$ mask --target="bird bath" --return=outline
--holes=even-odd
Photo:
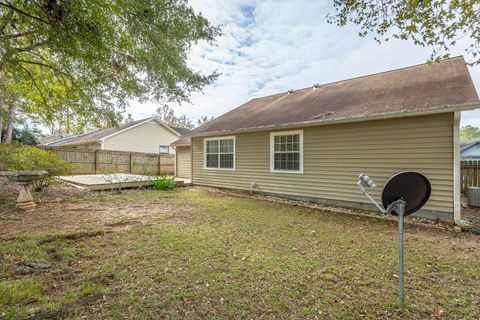
[[[40,171],[24,171],[4,172],[0,172],[0,175],[5,176],[8,180],[16,182],[20,189],[20,192],[16,202],[18,208],[22,209],[27,211],[35,209],[36,205],[33,200],[33,198],[29,190],[29,187],[35,179],[37,179],[47,174],[47,171],[38,170]]]

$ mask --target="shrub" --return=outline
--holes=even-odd
[[[153,187],[157,190],[170,190],[175,188],[176,186],[176,182],[174,181],[174,177],[161,176],[159,177],[155,177],[152,179],[152,183]]]
[[[47,175],[34,181],[33,185],[34,191],[40,191],[51,184],[53,176],[68,173],[72,168],[71,164],[68,163],[61,160],[51,151],[46,150],[31,146],[12,144],[8,145],[4,144],[0,146],[0,170],[14,171],[21,170],[44,170],[48,172]]]

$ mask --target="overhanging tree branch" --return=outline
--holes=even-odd
[[[39,94],[42,100],[45,107],[51,111],[53,111],[53,110],[49,105],[46,98],[44,96],[42,91],[38,85],[35,79],[31,73],[28,69],[22,66],[20,66],[26,73]]]
[[[40,41],[35,43],[31,45],[26,47],[14,48],[17,52],[27,52],[32,50],[36,48],[44,45],[48,43],[48,40],[43,40],[45,41]]]
[[[0,25],[0,34],[3,34],[4,31],[7,26],[11,21],[12,20],[14,11],[11,8],[8,12],[8,13],[4,18],[2,25]]]
[[[2,2],[0,2],[0,6],[3,6],[15,11],[23,15],[31,18],[35,20],[46,24],[50,24],[49,22],[45,20],[30,14],[20,9],[19,9],[8,3]]]
[[[34,31],[25,31],[27,32],[22,32],[14,34],[8,35],[4,35],[6,36],[0,37],[1,38],[7,39],[18,38],[28,36],[34,34]],[[0,32],[1,34],[1,30],[0,28]]]
[[[70,75],[69,74],[64,72],[53,66],[48,64],[36,61],[34,61],[18,59],[16,62],[28,64],[36,65],[45,67],[50,69],[55,72],[65,75],[67,78],[72,79]]]

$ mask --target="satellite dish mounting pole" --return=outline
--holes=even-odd
[[[398,233],[399,257],[398,261],[399,265],[399,301],[401,306],[405,305],[404,304],[404,218],[406,202],[402,199],[396,200],[396,206],[398,210]]]
[[[400,172],[391,177],[386,183],[382,193],[382,200],[383,208],[368,194],[367,189],[371,189],[375,188],[375,184],[370,177],[363,173],[359,175],[359,179],[357,185],[360,191],[367,196],[372,203],[384,214],[396,214],[398,217],[398,244],[399,248],[398,263],[398,268],[399,288],[398,292],[400,305],[404,306],[404,218],[418,210],[428,201],[431,191],[431,187],[430,183],[426,177],[416,172]]]

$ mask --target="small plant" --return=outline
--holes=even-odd
[[[130,182],[134,182],[136,179],[136,177],[116,171],[112,172],[106,172],[102,174],[103,179],[108,182],[112,185],[112,189],[117,193],[121,193],[121,190],[126,187],[126,184]]]
[[[153,177],[152,182],[152,186],[157,190],[170,190],[175,188],[176,186],[176,182],[174,181],[174,177],[161,176],[159,177]]]

